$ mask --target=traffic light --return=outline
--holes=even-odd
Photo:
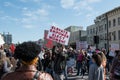
[[[99,44],[99,36],[94,36],[94,42],[95,44]]]

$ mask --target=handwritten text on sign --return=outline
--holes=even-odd
[[[70,32],[69,32],[65,30],[60,29],[56,27],[52,26],[50,30],[49,29],[48,37],[47,38],[57,42],[63,44],[67,45],[68,43],[69,38],[70,36]]]

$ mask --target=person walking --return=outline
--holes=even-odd
[[[80,72],[80,76],[81,74],[82,61],[84,57],[84,53],[83,50],[78,50],[77,63],[76,62],[77,66],[77,74],[76,75],[78,76]]]
[[[67,80],[67,73],[66,60],[67,55],[66,54],[63,50],[63,45],[58,45],[56,49],[57,52],[55,57],[54,64],[54,72],[56,76],[55,75],[55,80],[65,80],[63,79]]]

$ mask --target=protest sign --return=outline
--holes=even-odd
[[[76,50],[84,49],[88,49],[87,48],[88,45],[86,41],[80,41],[78,42],[77,40],[76,45]]]
[[[111,50],[119,50],[119,44],[117,44],[113,43],[115,44],[111,44]]]
[[[65,30],[63,30],[54,26],[52,26],[49,31],[48,34],[47,39],[49,39],[53,41],[55,41],[62,44],[67,45],[68,45],[68,43],[70,36],[70,32],[69,32]]]
[[[0,34],[0,45],[3,45],[5,43],[2,36]]]

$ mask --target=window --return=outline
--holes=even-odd
[[[110,20],[108,26],[109,24],[109,29],[111,26],[111,22]]]
[[[103,35],[99,35],[100,40],[103,40]]]
[[[101,27],[101,31],[105,30],[103,28],[103,24]]]
[[[116,21],[117,20],[113,19],[113,26],[116,26]]]
[[[87,34],[89,34],[89,30],[87,30]]]
[[[95,34],[95,28],[93,28],[93,34]]]
[[[120,29],[118,32],[118,38],[120,41]]]
[[[100,31],[100,26],[98,26],[98,31]]]
[[[105,33],[105,39],[107,39],[107,33]]]
[[[116,40],[116,31],[114,31],[113,34],[113,40]]]
[[[120,17],[118,17],[118,25],[120,25]]]
[[[111,42],[111,32],[109,32],[109,39]]]
[[[90,29],[90,34],[92,34],[92,29]]]
[[[96,27],[96,35],[98,31],[98,27]]]
[[[105,23],[105,30],[107,30],[107,27]]]

